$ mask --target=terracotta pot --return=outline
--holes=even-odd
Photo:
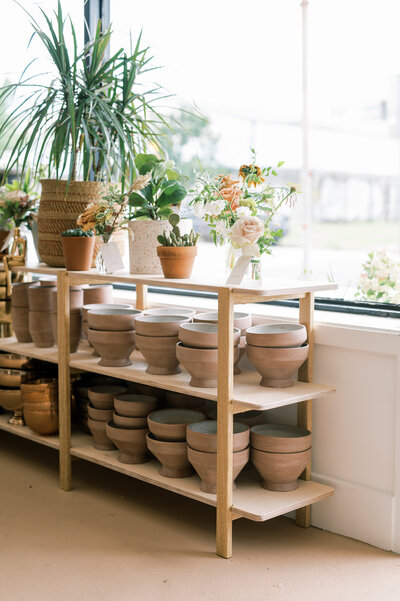
[[[15,307],[28,308],[29,304],[28,297],[28,291],[30,286],[32,286],[32,282],[25,282],[21,283],[16,283],[12,285],[11,302],[12,307],[15,308]]]
[[[91,304],[87,304],[83,306],[82,311],[82,317],[84,322],[88,322],[88,311],[92,310],[123,309],[133,309],[132,305],[126,304],[115,304],[111,303],[107,304],[101,303],[93,303]]]
[[[77,352],[82,335],[82,318],[81,313],[71,313],[70,316],[70,353],[73,353]],[[54,339],[56,346],[58,343],[58,336],[57,317],[57,313],[52,313],[52,330]]]
[[[162,270],[165,278],[178,279],[183,279],[190,278],[192,273],[194,262],[198,252],[197,246],[175,247],[157,246],[156,251],[161,264]]]
[[[180,373],[179,362],[176,356],[176,345],[179,337],[175,336],[162,337],[164,336],[142,336],[136,333],[136,342],[138,350],[142,353],[148,365],[146,372],[150,374],[157,374],[168,375]]]
[[[167,390],[166,395],[167,405],[172,408],[185,409],[194,409],[202,407],[205,403],[204,399],[185,394],[168,391]]]
[[[123,394],[127,392],[127,388],[125,386],[121,386],[109,384],[101,384],[92,386],[88,390],[88,397],[92,404],[96,409],[109,410],[113,410],[114,406],[114,397],[118,395]]]
[[[140,418],[145,417],[157,408],[157,399],[152,396],[140,394],[134,394],[130,393],[124,394],[120,394],[114,395],[114,407],[116,412],[121,416]],[[146,427],[147,425],[147,419],[146,421]]]
[[[88,340],[94,347],[99,354],[101,358],[99,365],[114,367],[128,366],[132,364],[129,358],[135,347],[135,334],[134,330],[117,332],[113,331],[109,331],[93,330],[88,328]]]
[[[161,464],[159,472],[162,475],[169,478],[181,478],[191,476],[193,473],[193,469],[187,458],[187,442],[170,442],[157,440],[151,433],[148,433],[146,437],[148,448]]]
[[[92,403],[88,402],[90,403],[85,403],[87,410],[88,415],[92,420],[106,422],[111,420],[113,415],[113,409],[99,409],[94,407]],[[82,411],[85,413],[87,411]]]
[[[218,325],[210,323],[181,323],[179,326],[178,336],[183,345],[187,347],[197,348],[216,349],[218,348]],[[238,346],[240,339],[240,331],[238,328],[234,328],[234,333],[233,338],[234,342],[234,346]]]
[[[113,293],[113,288],[111,284],[102,284],[98,285],[91,285],[83,289],[83,305],[85,306],[89,304],[105,303],[110,304],[112,303]]]
[[[125,308],[121,309],[117,308],[109,308],[103,309],[90,309],[87,313],[87,317],[88,327],[93,330],[114,331],[130,331],[135,329],[135,319],[141,315],[141,311],[131,308]]]
[[[158,403],[163,404],[165,397],[165,390],[155,387],[140,383],[135,383],[136,393],[147,396],[151,396],[157,399]]]
[[[48,348],[54,346],[54,340],[52,322],[52,313],[49,311],[33,311],[29,310],[29,332],[36,347],[41,348]]]
[[[171,441],[186,441],[186,426],[192,423],[202,421],[206,419],[206,415],[202,412],[196,410],[167,408],[159,411],[155,411],[147,416],[148,426],[151,432],[158,440]]]
[[[75,287],[74,288],[70,287],[69,292],[69,306],[70,314],[75,313],[82,313],[83,301],[83,289]],[[58,310],[57,299],[57,290],[53,290],[52,295],[52,311],[56,314]]]
[[[155,307],[157,308],[152,308],[144,310],[143,313],[146,315],[179,315],[193,317],[196,313],[196,311],[192,309],[176,307],[177,308],[165,307]]]
[[[253,346],[264,347],[285,347],[283,348],[301,346],[307,339],[307,333],[305,325],[285,323],[278,323],[276,324],[265,324],[251,327],[247,330],[246,335],[247,343]]]
[[[217,494],[217,453],[202,452],[193,449],[188,446],[188,459],[195,469],[201,480],[200,489],[207,493]],[[233,480],[235,480],[248,461],[250,449],[249,448],[233,453]],[[237,487],[233,484],[233,491]]]
[[[61,236],[61,242],[65,266],[68,271],[90,271],[92,263],[95,241],[95,236],[77,236],[73,237]]]
[[[306,360],[309,352],[309,346],[306,344],[301,347],[287,348],[270,348],[258,347],[247,345],[247,354],[250,361],[255,367],[262,377],[260,385],[265,387],[282,388],[294,386],[294,377],[297,371]]]
[[[18,342],[25,343],[32,342],[32,338],[29,329],[29,311],[28,307],[16,307],[12,306],[11,310],[12,320],[12,326]]]
[[[189,424],[186,429],[186,439],[189,446],[195,450],[211,453],[217,453],[217,420],[207,420],[205,421]],[[250,428],[245,424],[234,422],[233,427],[233,451],[235,452],[243,450],[249,446],[250,438]]]
[[[113,450],[116,448],[112,440],[108,436],[106,429],[107,422],[94,420],[89,417],[87,423],[89,429],[94,439],[94,448],[101,450]]]
[[[257,470],[262,478],[261,486],[268,490],[283,492],[291,491],[298,488],[298,479],[301,474],[311,459],[311,448],[302,452],[292,453],[275,453],[265,452],[252,448],[251,451],[251,460]]]
[[[142,429],[130,429],[118,427],[111,421],[106,424],[106,432],[109,438],[111,439],[121,452],[121,454],[118,458],[119,462],[130,464],[139,464],[147,462],[150,459],[147,453],[147,449],[146,436],[148,432],[148,428]]]
[[[218,349],[201,349],[186,347],[181,344],[183,343],[178,343],[176,349],[177,360],[182,364],[191,376],[190,385],[196,387],[210,388],[217,387],[218,371]],[[239,349],[235,346],[234,353],[234,361],[236,362],[239,358]]]
[[[234,327],[235,327],[241,330],[241,335],[245,335],[247,330],[252,324],[252,316],[248,313],[234,311]],[[196,314],[193,320],[194,322],[213,323],[218,323],[218,313],[217,311],[211,312]]]
[[[262,424],[251,427],[251,447],[265,452],[280,453],[295,453],[305,451],[311,447],[312,435],[309,430],[295,426],[278,424]]]
[[[147,417],[131,417],[120,415],[114,411],[112,418],[115,425],[119,427],[133,429],[140,429],[147,428]]]
[[[31,285],[28,289],[28,298],[29,310],[37,312],[51,312],[53,305],[53,299],[52,292],[57,290],[54,286],[41,286],[35,283]]]
[[[22,408],[22,401],[21,390],[17,388],[18,389],[0,389],[0,406],[9,411],[15,411]]]
[[[142,315],[137,318],[135,327],[136,333],[143,336],[156,337],[174,337],[178,336],[178,331],[180,324],[190,322],[191,318],[177,313],[174,315]]]

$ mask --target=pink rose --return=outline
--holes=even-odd
[[[264,223],[257,217],[246,216],[238,219],[230,229],[231,239],[232,245],[236,248],[242,248],[245,246],[254,244],[264,233],[265,229]]]

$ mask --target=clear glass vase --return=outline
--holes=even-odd
[[[257,285],[257,286],[262,285],[262,256],[258,257],[252,257],[242,280],[242,285],[247,284],[252,286]],[[229,243],[226,248],[225,259],[225,269],[226,279],[230,275],[237,260],[242,255],[242,251],[239,249],[234,249]]]
[[[95,261],[96,269],[98,273],[105,274],[107,273],[106,266],[102,252],[102,247],[103,245],[107,245],[110,241],[112,236],[108,236],[104,235],[100,237],[101,241],[101,245],[96,257]]]

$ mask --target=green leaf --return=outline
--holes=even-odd
[[[159,161],[157,156],[153,154],[145,154],[141,153],[135,156],[135,165],[140,175],[144,175],[151,171]]]
[[[169,185],[165,187],[157,200],[157,205],[161,207],[171,205],[169,206],[175,205],[179,203],[186,197],[187,193],[186,189],[179,181],[174,181]]]
[[[284,165],[285,161],[280,161],[279,163],[278,161],[277,167],[279,168]]]

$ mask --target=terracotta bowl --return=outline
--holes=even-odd
[[[204,406],[205,400],[200,398],[189,395],[184,394],[171,391],[167,391],[166,394],[167,405],[172,408],[194,409],[199,408]]]
[[[155,308],[152,308],[144,310],[143,313],[147,315],[172,315],[187,316],[192,317],[196,314],[195,310],[187,308],[182,308],[159,307]]]
[[[307,339],[307,332],[305,326],[300,324],[280,323],[275,324],[266,324],[250,327],[246,332],[247,343],[253,346],[264,347],[285,347],[283,348],[301,346]]]
[[[141,314],[141,311],[134,309],[119,309],[112,308],[108,309],[90,309],[87,313],[88,327],[93,330],[114,331],[120,331],[135,330],[135,318]]]
[[[113,288],[111,284],[101,284],[99,285],[90,285],[83,289],[83,303],[84,305],[96,303],[112,303]]]
[[[191,423],[206,420],[206,415],[202,412],[196,410],[186,409],[177,409],[169,408],[153,412],[147,416],[148,426],[151,432],[158,440],[171,441],[186,441],[186,426]]]
[[[101,384],[99,385],[94,385],[88,389],[88,396],[93,406],[97,409],[103,409],[114,410],[114,397],[117,395],[126,393],[128,389],[124,386],[113,385],[107,384]]]
[[[211,453],[217,453],[217,420],[207,420],[205,421],[189,424],[186,429],[186,439],[189,446],[195,450]],[[243,450],[249,446],[250,438],[250,429],[247,425],[236,422],[233,423],[233,451],[235,452]]]
[[[262,424],[251,427],[251,447],[265,452],[282,453],[293,453],[305,451],[311,447],[312,435],[310,431],[306,429],[291,425],[271,424]]]
[[[89,402],[86,406],[88,415],[92,420],[106,422],[111,420],[113,415],[113,409],[99,409],[94,407],[92,403]],[[82,411],[85,413],[87,411]],[[80,406],[83,407],[83,405]]]
[[[133,429],[140,429],[147,428],[147,417],[131,417],[120,415],[114,411],[111,419],[112,419],[115,425],[119,427]]]
[[[136,333],[136,342],[138,350],[142,353],[145,360],[148,364],[146,372],[150,374],[170,375],[180,373],[179,362],[176,353],[176,347],[178,340],[178,336],[144,336]]]
[[[218,349],[218,325],[211,323],[182,323],[179,327],[178,336],[183,345],[187,347],[213,349]],[[233,345],[236,346],[239,344],[241,332],[238,328],[234,328],[233,341]]]
[[[130,394],[118,394],[114,396],[114,410],[121,416],[140,418],[147,417],[147,415],[157,408],[157,400],[155,397],[146,395],[128,393]]]
[[[140,429],[134,429],[122,428],[115,425],[113,421],[111,421],[106,424],[106,431],[107,435],[119,449],[121,454],[118,458],[119,462],[130,464],[139,464],[147,462],[150,459],[147,453],[147,448],[146,435],[148,432],[148,428]]]
[[[83,321],[87,322],[88,318],[87,315],[89,310],[110,309],[132,309],[133,307],[127,304],[117,304],[107,303],[109,304],[101,303],[94,303],[90,304],[83,305],[82,311],[82,315]]]
[[[88,340],[94,347],[99,354],[101,358],[98,365],[113,367],[117,367],[128,366],[132,364],[130,357],[135,348],[135,334],[134,330],[120,331],[115,331],[93,330],[88,327]]]
[[[36,347],[41,348],[48,348],[53,346],[55,341],[54,341],[52,321],[52,315],[51,311],[33,311],[29,310],[29,332]],[[40,290],[46,290],[48,287],[41,287]]]
[[[159,403],[163,403],[165,396],[165,390],[160,388],[155,387],[140,383],[136,383],[135,386],[137,393],[142,395],[155,397],[159,402]]]
[[[39,286],[36,282],[28,288],[28,296],[29,310],[32,311],[39,312],[52,311],[53,302],[52,299],[52,292],[56,290],[55,286]]]
[[[190,317],[183,315],[179,315],[178,313],[174,315],[142,315],[136,319],[136,331],[139,335],[151,337],[176,337],[178,334],[178,330],[181,323],[186,322],[190,322]]]
[[[28,291],[30,286],[32,286],[32,282],[25,282],[21,283],[16,283],[12,285],[11,302],[12,307],[28,308],[29,304],[28,297]]]
[[[15,411],[22,408],[22,402],[21,391],[18,387],[17,389],[0,389],[0,406],[9,411]]]
[[[87,423],[89,429],[94,439],[94,448],[101,450],[114,450],[115,446],[112,441],[107,435],[106,428],[107,422],[94,420],[89,417]]]
[[[251,327],[252,323],[252,317],[249,313],[243,312],[238,312],[234,311],[234,327],[240,329],[242,335],[246,335],[246,330]],[[209,312],[205,313],[196,314],[193,318],[193,322],[214,323],[218,323],[218,312]]]
[[[288,348],[269,348],[252,346],[247,344],[247,355],[250,361],[255,367],[262,377],[260,385],[265,387],[282,388],[294,386],[294,377],[297,371],[306,360],[309,352],[309,346],[306,344],[300,347]]]
[[[301,474],[307,465],[311,458],[311,449],[296,453],[275,453],[265,452],[252,448],[251,451],[251,460],[257,470],[262,478],[261,486],[268,490],[284,492],[291,491],[298,488],[298,479]]]
[[[195,469],[201,480],[200,489],[207,493],[217,494],[217,453],[202,452],[193,449],[188,446],[188,459]],[[234,481],[247,463],[249,459],[249,447],[243,450],[233,453],[233,479]],[[233,484],[233,491],[237,487]]]
[[[12,326],[18,342],[25,343],[32,342],[32,338],[29,329],[29,311],[28,307],[16,307],[12,306],[11,308]]]
[[[180,478],[190,476],[193,474],[193,469],[191,464],[189,463],[187,455],[187,442],[181,442],[163,441],[155,439],[154,435],[149,432],[146,437],[148,448],[161,464],[160,474],[166,477],[173,478]]]
[[[201,349],[186,347],[181,343],[178,343],[176,350],[176,356],[179,361],[191,375],[190,385],[195,387],[212,388],[217,386],[218,370],[218,349]],[[239,349],[235,346],[234,353],[234,360],[236,363],[239,359]]]
[[[81,313],[83,304],[83,292],[82,288],[69,288],[69,305],[71,314],[76,313]],[[57,313],[58,306],[57,303],[57,289],[52,290],[52,312]]]

